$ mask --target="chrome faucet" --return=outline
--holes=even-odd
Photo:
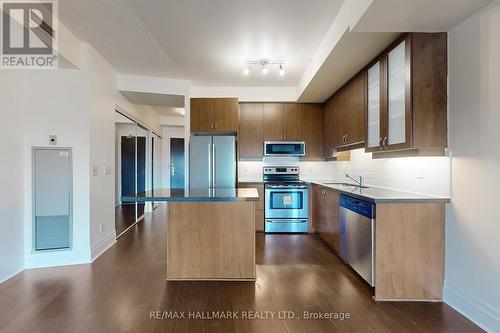
[[[359,176],[359,181],[353,177],[346,173],[346,177],[351,179],[356,182],[359,186],[364,186],[364,178],[363,176]]]

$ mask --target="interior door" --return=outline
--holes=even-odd
[[[184,138],[171,138],[170,141],[170,188],[185,188],[184,161]]]
[[[136,137],[134,136],[122,136],[121,139],[121,196],[130,196],[136,193],[135,187],[136,181],[136,165],[135,167],[136,159],[135,153]]]

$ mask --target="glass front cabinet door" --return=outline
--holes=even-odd
[[[367,115],[367,138],[366,142],[368,150],[373,151],[381,149],[382,134],[381,111],[381,61],[377,61],[373,66],[368,69],[368,87],[367,91],[368,95],[368,101],[367,106],[368,110]]]
[[[410,42],[406,39],[402,39],[381,56],[377,61],[368,68],[367,93],[367,126],[366,151],[374,152],[378,151],[411,148],[411,114],[410,91],[410,55],[408,46]]]

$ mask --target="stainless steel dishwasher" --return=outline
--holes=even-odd
[[[344,195],[340,195],[340,257],[348,264],[365,280],[372,286],[375,286],[375,273],[374,269],[375,259],[375,204]]]

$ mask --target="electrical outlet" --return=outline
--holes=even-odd
[[[107,175],[111,175],[111,167],[109,166],[105,166],[104,170],[104,174]]]

